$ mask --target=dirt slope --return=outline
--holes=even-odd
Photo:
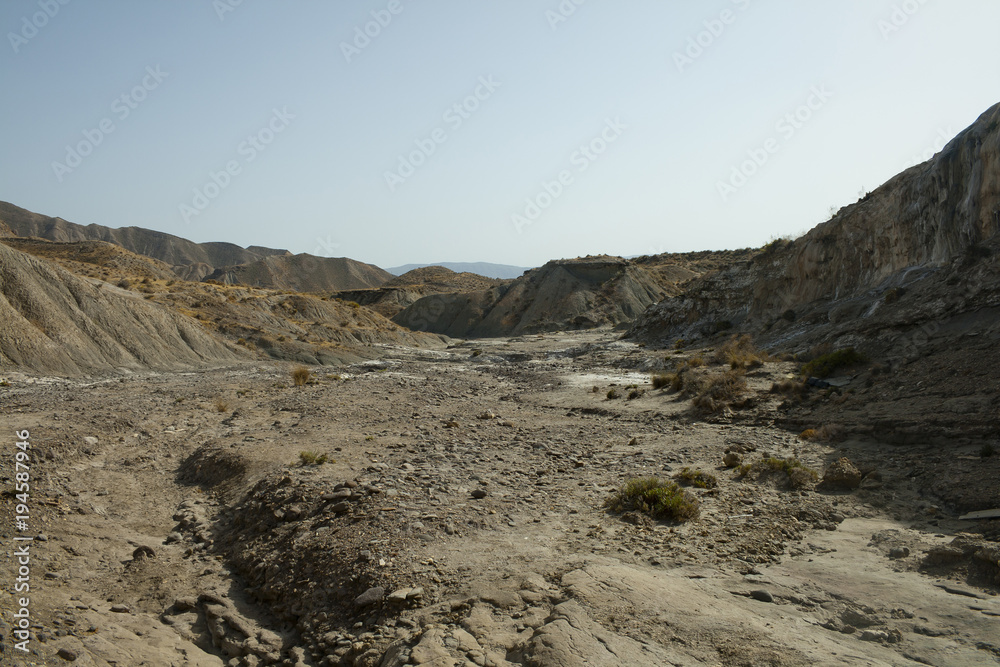
[[[287,251],[254,246],[244,249],[234,244],[217,242],[197,243],[169,234],[139,227],[111,228],[94,224],[84,226],[64,220],[34,213],[6,202],[0,202],[0,218],[17,236],[34,237],[63,242],[91,240],[102,240],[125,248],[130,251],[157,259],[173,266],[184,266],[200,264],[216,267],[252,262],[273,255],[285,255]]]
[[[192,320],[105,283],[94,284],[57,267],[0,243],[0,365],[65,375],[116,368],[142,368],[167,369],[233,362],[246,357],[207,332]]]
[[[378,267],[346,258],[334,258],[318,257],[307,254],[268,257],[260,260],[235,266],[228,266],[217,269],[206,277],[227,284],[240,284],[249,286],[317,293],[350,289],[377,287],[392,279],[392,275]]]

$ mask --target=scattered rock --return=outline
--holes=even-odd
[[[57,653],[58,657],[62,658],[63,660],[70,661],[76,661],[79,657],[77,652],[67,648],[60,648]]]
[[[830,489],[847,490],[857,489],[861,485],[862,475],[859,469],[846,457],[842,457],[830,466],[823,475],[823,486]]]
[[[774,600],[773,595],[769,591],[762,589],[757,589],[750,592],[750,597],[756,600],[767,603],[772,603]]]
[[[471,494],[473,498],[477,499],[481,499],[485,498],[488,494],[486,490],[482,488],[477,488],[472,490]]]

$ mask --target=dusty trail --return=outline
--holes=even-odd
[[[662,365],[663,354],[618,341],[610,331],[467,342],[442,352],[383,347],[383,360],[319,372],[312,385],[292,386],[288,367],[272,363],[196,373],[135,375],[88,383],[15,375],[0,397],[4,433],[30,428],[33,451],[32,534],[32,596],[34,656],[16,654],[5,624],[3,664],[156,665],[579,665],[805,665],[809,664],[984,665],[1000,663],[997,589],[972,553],[997,547],[980,536],[951,545],[958,533],[978,529],[922,495],[914,473],[935,448],[887,448],[871,442],[816,443],[775,426],[781,400],[766,390],[792,367],[774,362],[747,375],[758,400],[749,408],[706,421],[693,419],[688,401],[650,387],[647,369]],[[699,519],[679,526],[609,514],[601,503],[629,477],[676,475],[685,465],[715,474],[719,487],[693,490],[702,505]],[[856,492],[787,490],[773,483],[744,480],[721,464],[726,448],[740,448],[748,459],[795,456],[820,472],[843,455],[877,469]],[[14,498],[4,495],[3,539],[11,544]],[[1,564],[7,591],[14,564],[7,549]],[[329,458],[323,465],[303,465],[302,451]],[[615,386],[625,395],[614,401],[605,396]],[[11,479],[9,456],[1,473]]]

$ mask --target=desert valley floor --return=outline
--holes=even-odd
[[[31,505],[31,605],[36,654],[21,656],[6,647],[0,663],[22,665],[513,665],[994,665],[1000,662],[1000,601],[995,576],[997,522],[963,520],[925,494],[925,479],[961,465],[997,479],[1000,456],[982,457],[979,445],[958,447],[943,465],[933,442],[892,446],[859,439],[804,439],[785,417],[787,397],[770,389],[797,370],[792,362],[770,361],[746,374],[752,400],[742,408],[703,419],[675,392],[650,386],[650,372],[712,351],[651,351],[606,329],[461,342],[435,349],[380,347],[380,359],[342,367],[313,368],[310,382],[296,387],[288,364],[266,361],[188,373],[140,373],[84,380],[11,373],[0,395],[5,435],[28,429],[33,453]],[[686,467],[716,476],[715,488],[689,488],[700,504],[699,518],[680,524],[653,521],[640,512],[611,513],[603,503],[631,477],[675,479]],[[796,458],[821,477],[844,456],[864,477],[856,490],[791,485],[782,471],[743,475],[737,463]],[[9,549],[0,563],[6,572],[16,565]],[[12,456],[6,456],[1,472],[12,478]],[[14,498],[5,495],[6,517],[13,516]],[[832,400],[819,390],[805,402]],[[5,518],[5,540],[17,532]]]

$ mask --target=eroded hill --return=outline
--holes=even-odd
[[[711,267],[749,257],[753,251],[743,250],[654,256],[628,260],[617,257],[601,256],[551,261],[542,267],[530,270],[509,284],[496,286],[486,290],[438,294],[425,297],[413,303],[393,318],[395,322],[416,330],[433,331],[455,337],[495,337],[548,331],[585,329],[608,325],[616,326],[631,322],[650,306],[666,296],[680,293],[684,283]]]
[[[169,234],[139,227],[112,228],[94,224],[84,226],[56,217],[51,217],[35,213],[6,202],[0,202],[0,218],[16,235],[24,237],[35,237],[62,242],[98,240],[118,245],[130,251],[162,261],[173,267],[180,278],[198,281],[217,267],[233,265],[256,261],[272,255],[285,255],[288,251],[255,246],[244,248],[231,243],[216,242],[198,243]]]
[[[18,368],[62,375],[71,375],[87,371],[117,369],[177,369],[236,362],[250,356],[207,332],[196,322],[171,310],[148,302],[141,296],[103,282],[93,283],[47,262],[0,244],[0,364],[7,369]]]
[[[206,277],[227,284],[239,284],[247,286],[315,293],[377,287],[384,284],[393,278],[392,274],[376,266],[345,258],[335,258],[319,257],[305,254],[266,257],[259,260],[238,265],[218,268]]]
[[[441,266],[420,267],[396,277],[377,288],[354,290],[346,290],[335,293],[334,296],[366,306],[387,317],[391,318],[421,298],[430,294],[455,293],[467,293],[487,290],[506,284],[510,281],[489,278],[469,272],[458,273]]]

